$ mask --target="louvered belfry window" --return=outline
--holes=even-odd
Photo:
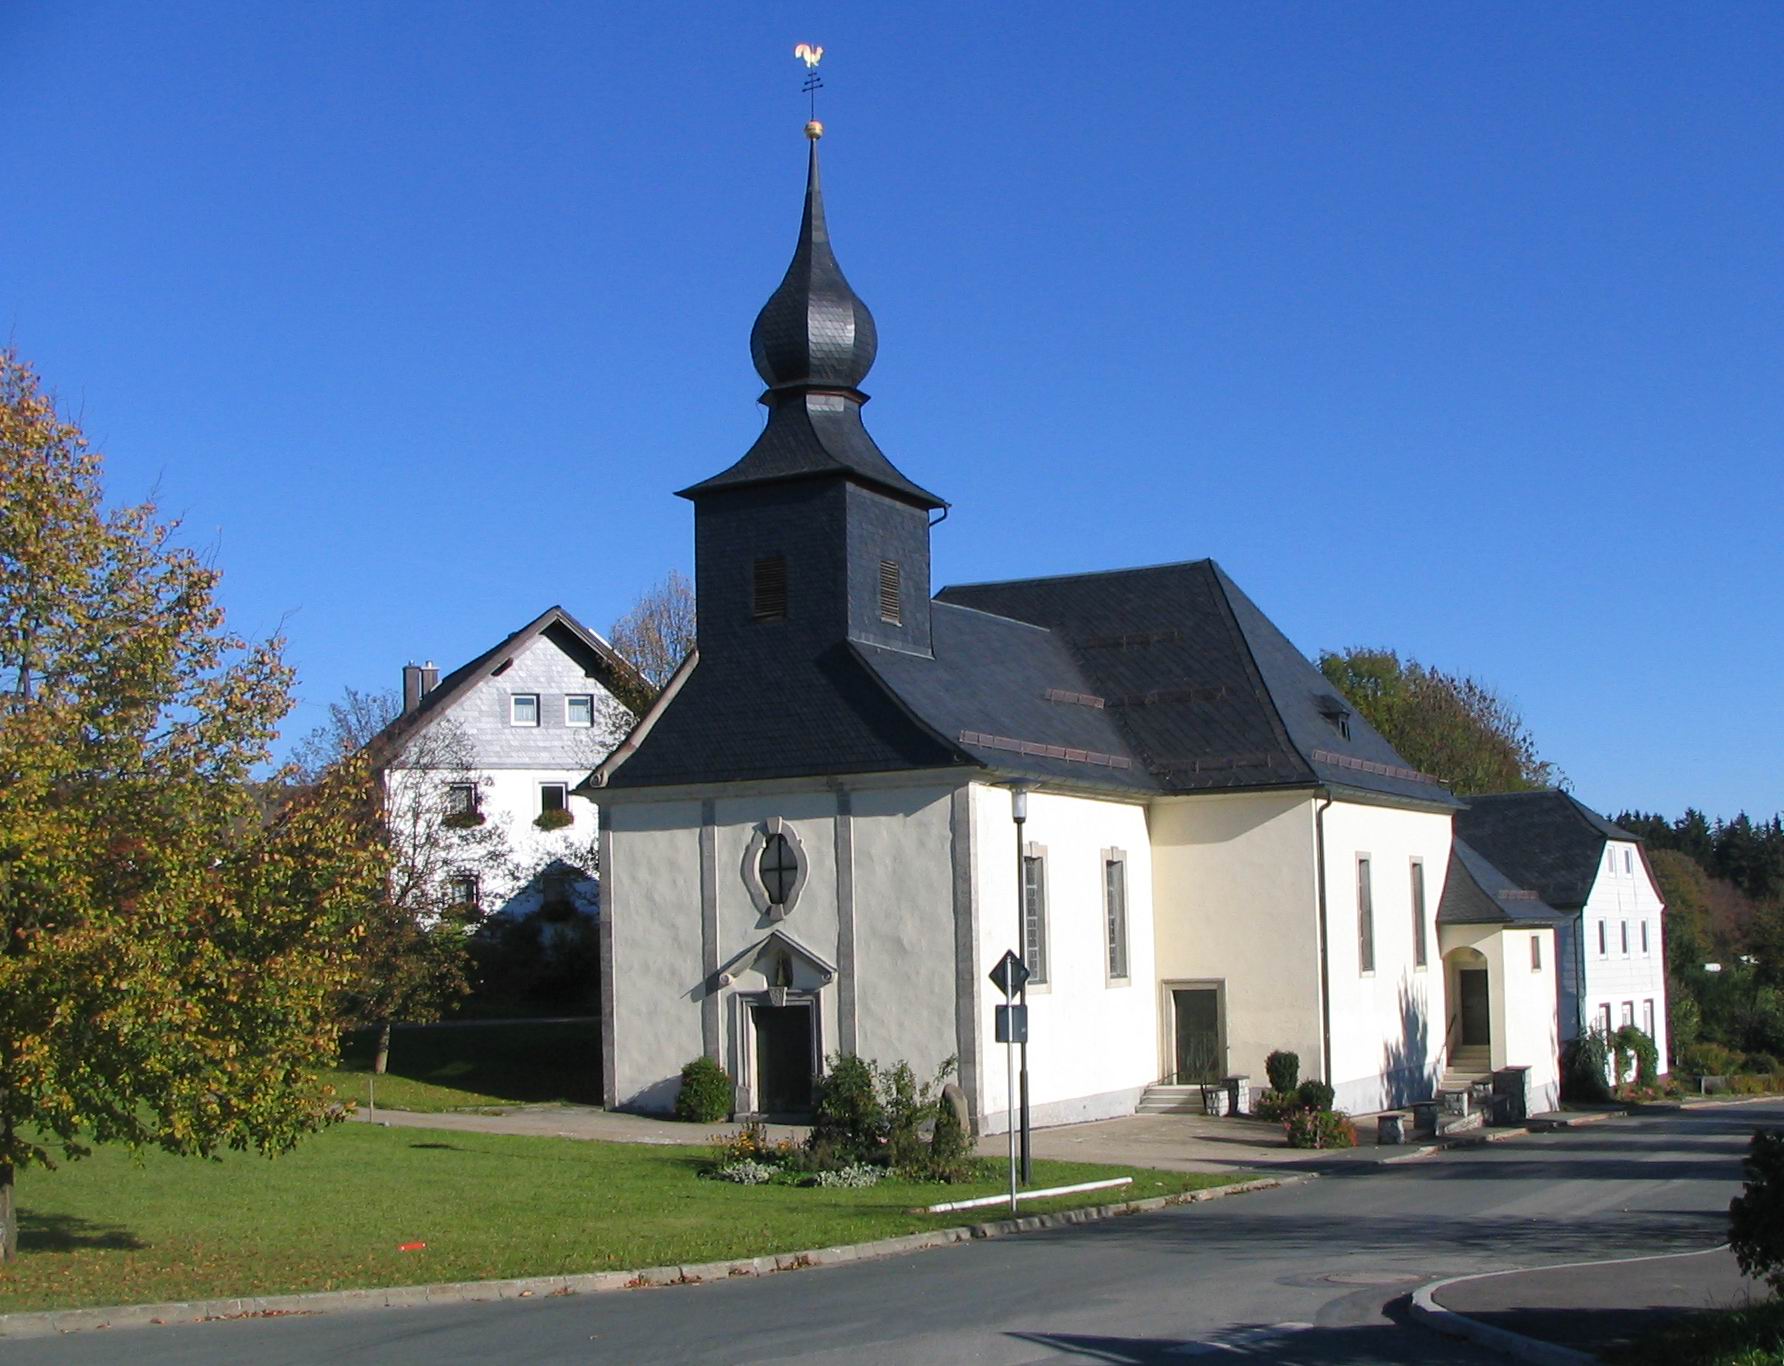
[[[775,555],[754,560],[753,568],[752,601],[752,618],[757,621],[781,620],[787,616],[787,570],[785,556]]]
[[[899,565],[893,561],[881,559],[879,573],[879,603],[882,620],[895,624],[901,624],[901,577]]]

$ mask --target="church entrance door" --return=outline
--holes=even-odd
[[[1466,1046],[1487,1046],[1491,1044],[1490,1014],[1488,972],[1484,969],[1462,969],[1457,973],[1460,999],[1461,1045]]]
[[[1173,1025],[1171,1082],[1179,1086],[1220,1080],[1224,1068],[1224,1052],[1221,1026],[1220,993],[1218,986],[1201,987],[1172,987],[1170,991]]]
[[[805,1115],[811,1110],[812,1082],[816,1067],[810,1006],[802,1005],[755,1005],[751,1007],[756,1063],[756,1107],[759,1112],[772,1115]]]

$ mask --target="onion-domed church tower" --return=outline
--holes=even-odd
[[[609,779],[616,787],[891,769],[957,762],[959,756],[911,725],[851,654],[851,643],[931,656],[930,517],[945,501],[907,478],[882,453],[863,425],[864,381],[876,356],[877,334],[872,314],[845,278],[830,244],[819,167],[819,125],[812,124],[803,217],[791,265],[756,319],[749,341],[769,417],[755,444],[731,467],[680,492],[695,504],[698,661],[636,751]]]

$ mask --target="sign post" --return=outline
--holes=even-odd
[[[995,1008],[995,1038],[1006,1045],[1007,1099],[1006,1109],[1009,1140],[1010,1208],[1013,1215],[1017,1208],[1018,1159],[1017,1154],[1017,1106],[1015,1064],[1015,1046],[1027,1040],[1027,1020],[1026,1005],[1017,1003],[1016,998],[1030,974],[1019,956],[1014,951],[1007,951],[990,972],[990,978],[1006,998],[1006,1003]]]

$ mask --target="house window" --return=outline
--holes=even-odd
[[[1606,853],[1607,861],[1607,873],[1612,876],[1616,874],[1616,853],[1615,849],[1607,845]]]
[[[787,615],[788,589],[787,565],[784,555],[775,555],[754,560],[752,583],[752,619],[761,622],[784,619]]]
[[[1118,851],[1108,851],[1105,857],[1105,911],[1107,942],[1107,971],[1109,979],[1127,979],[1129,975],[1126,884],[1125,879],[1125,857]]]
[[[1370,858],[1366,856],[1357,856],[1357,896],[1360,972],[1372,973],[1375,968],[1372,895],[1370,865]]]
[[[1632,874],[1632,850],[1625,848],[1624,853],[1624,870],[1626,874]]]
[[[539,695],[535,693],[519,693],[511,695],[511,724],[515,726],[536,727],[540,724],[540,716]]]
[[[1034,984],[1046,984],[1048,979],[1046,908],[1046,878],[1045,855],[1038,845],[1029,845],[1030,851],[1023,857],[1023,904],[1024,964],[1030,971],[1029,981]]]
[[[1413,858],[1411,862],[1411,894],[1413,921],[1414,966],[1420,968],[1427,967],[1428,960],[1424,870],[1423,859]]]
[[[758,870],[770,904],[776,906],[786,906],[796,884],[799,870],[798,860],[785,833],[774,832],[767,836],[759,859]]]
[[[1532,972],[1540,972],[1542,968],[1541,939],[1540,934],[1532,934],[1530,941],[1530,963]]]
[[[565,810],[567,803],[567,786],[563,783],[545,783],[540,785],[540,815]]]
[[[1655,1039],[1655,1022],[1654,1003],[1652,999],[1643,1001],[1643,1029],[1650,1039]]]
[[[1597,923],[1598,952],[1601,957],[1608,956],[1607,939],[1607,922],[1602,919]]]
[[[1639,922],[1641,951],[1643,956],[1650,956],[1649,927],[1645,918]]]
[[[448,899],[454,907],[464,909],[476,909],[479,898],[479,880],[475,874],[455,874],[448,879]]]
[[[1624,1001],[1621,1007],[1621,1024],[1626,1027],[1634,1025],[1634,1007],[1632,1001]]]
[[[901,574],[899,565],[895,561],[881,560],[879,572],[879,607],[882,620],[894,624],[901,624]]]
[[[1629,955],[1630,948],[1628,920],[1624,920],[1620,924],[1621,954],[1626,957]]]
[[[446,785],[446,796],[445,811],[447,815],[462,816],[475,814],[477,808],[475,783],[466,782],[454,782]]]
[[[594,718],[594,700],[592,694],[568,694],[565,699],[565,718],[567,726],[576,727],[592,727]]]
[[[1607,1039],[1612,1031],[1612,1013],[1610,1004],[1606,1003],[1600,1007],[1598,1015],[1598,1029]]]

